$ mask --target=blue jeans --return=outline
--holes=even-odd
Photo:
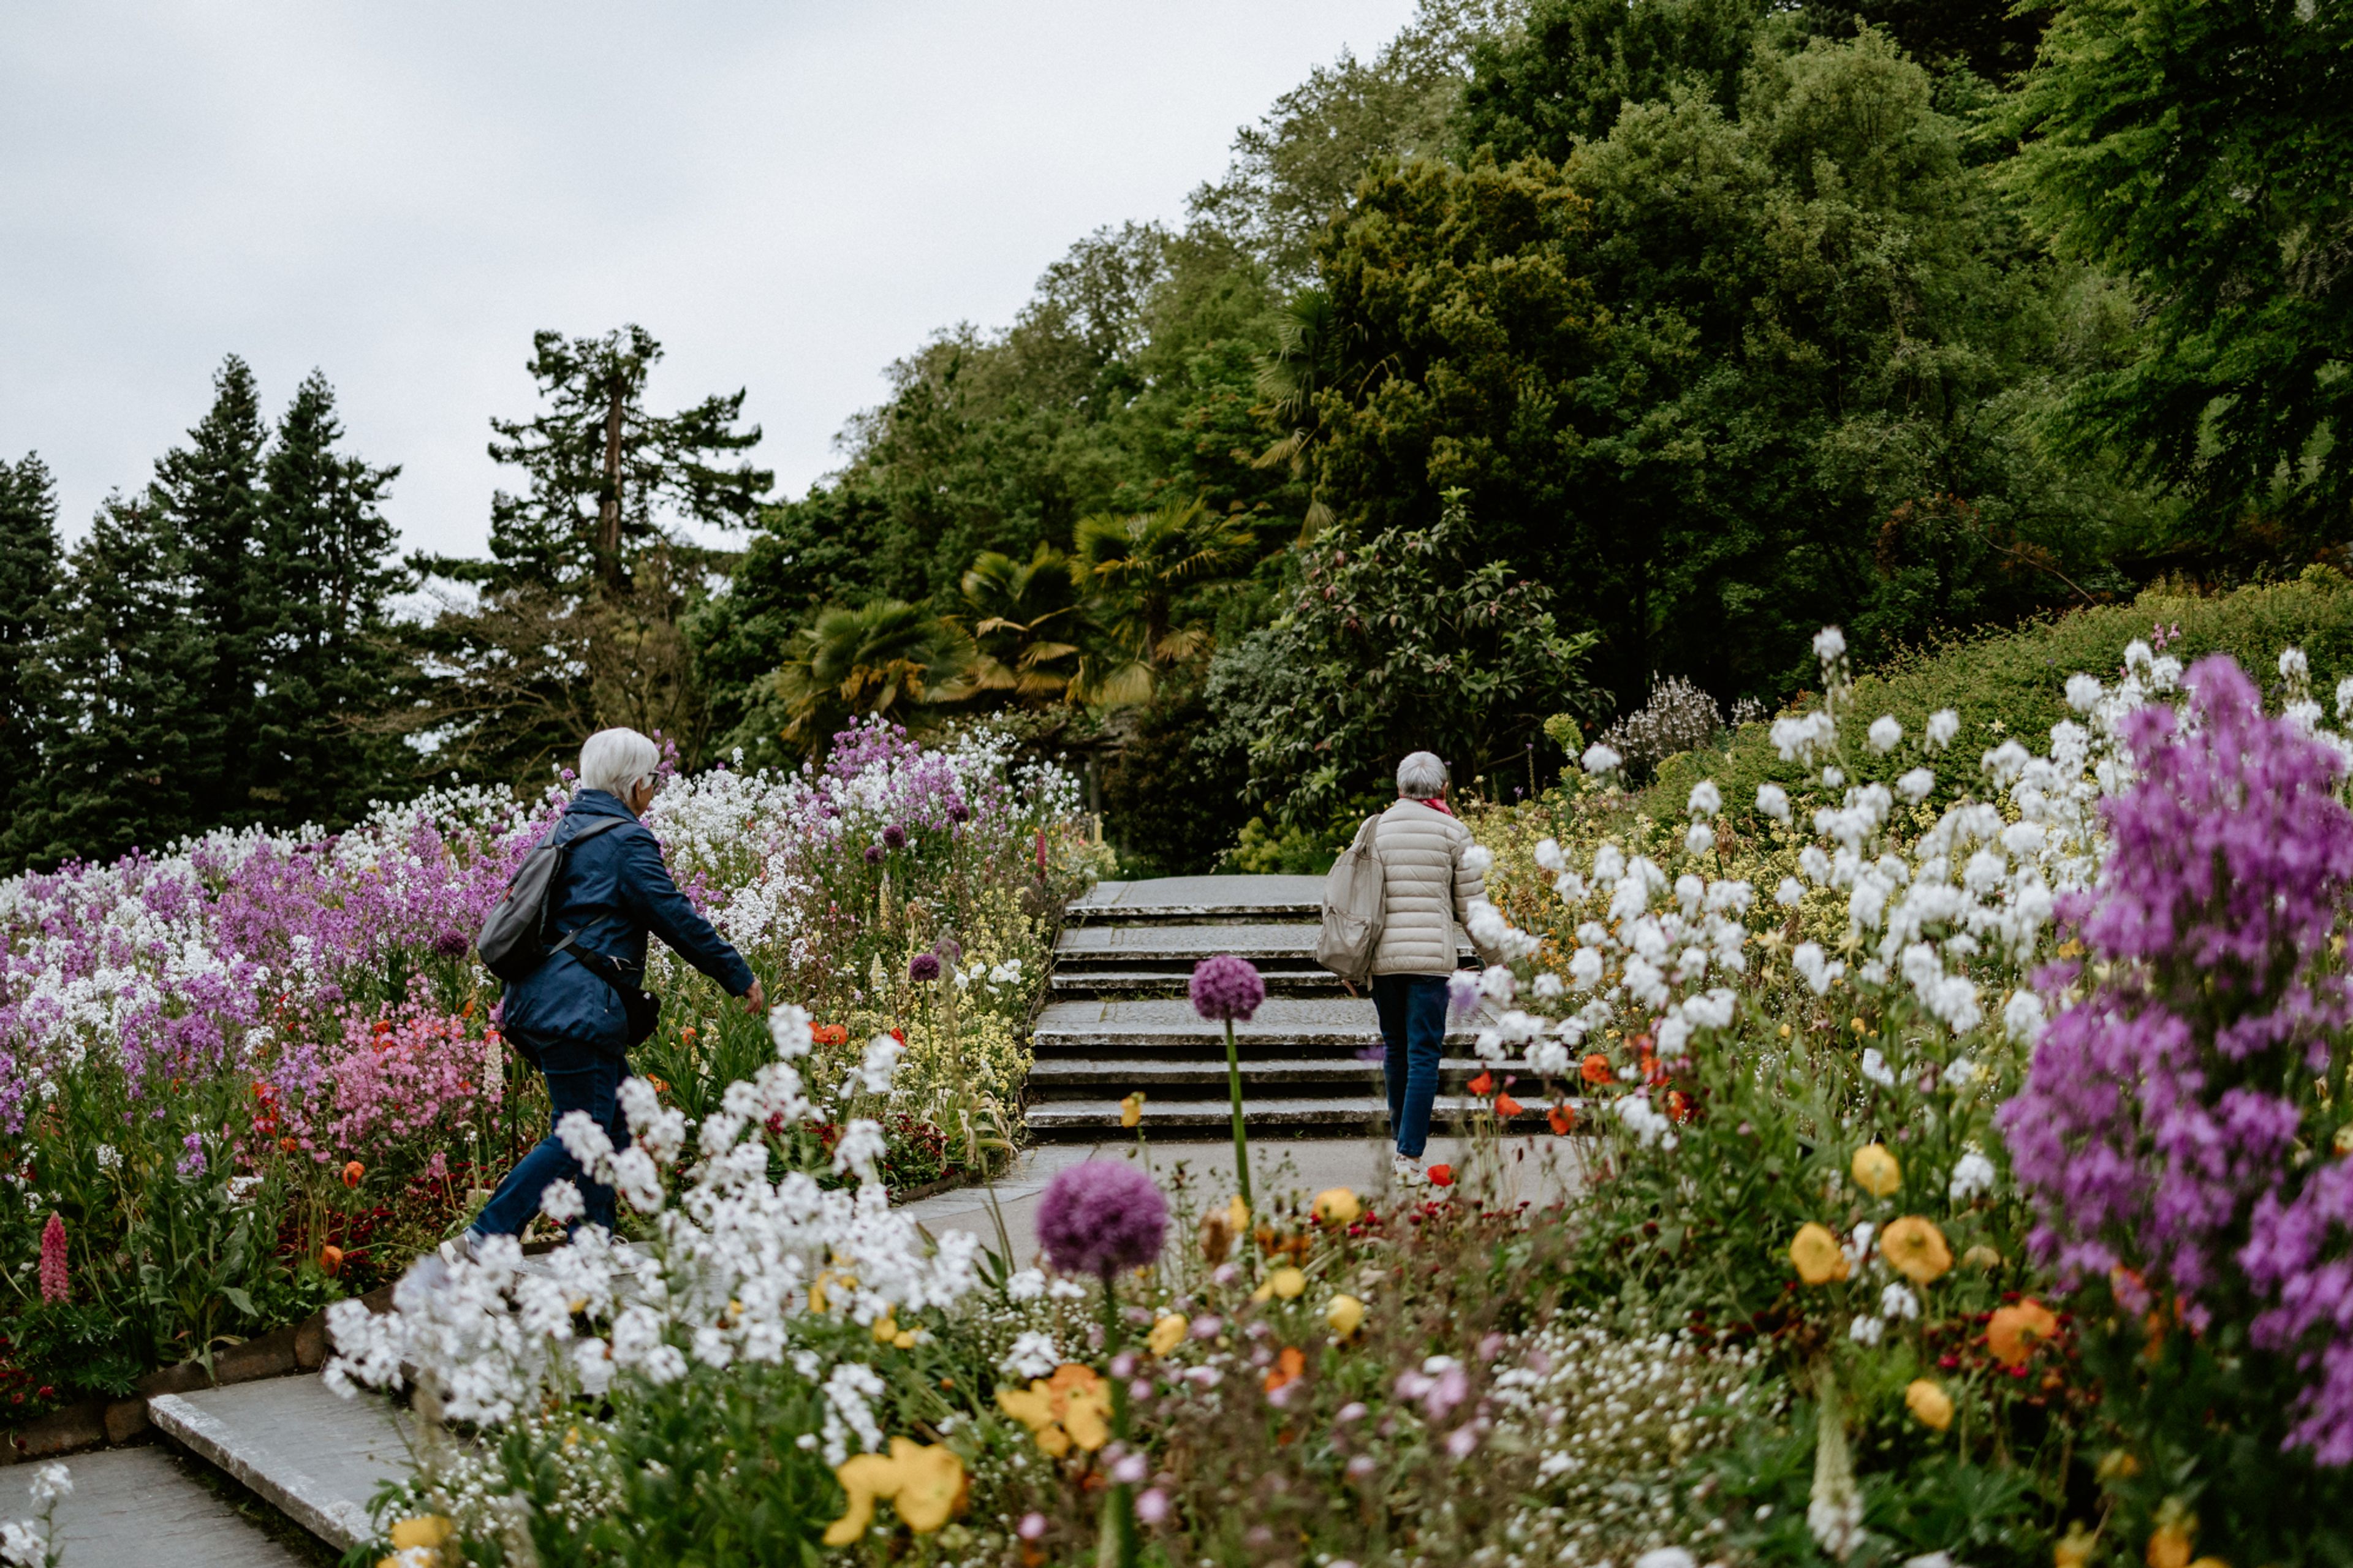
[[[607,1131],[617,1150],[627,1146],[630,1137],[616,1100],[618,1085],[627,1073],[626,1060],[586,1043],[559,1042],[540,1047],[539,1059],[551,1099],[551,1132],[515,1165],[470,1226],[479,1235],[518,1236],[540,1210],[543,1190],[558,1179],[575,1182],[586,1202],[583,1221],[612,1228],[617,1198],[611,1187],[591,1181],[552,1130],[571,1110],[585,1110]]]
[[[1426,1146],[1440,1074],[1448,1009],[1448,976],[1388,973],[1372,977],[1372,995],[1386,1047],[1383,1065],[1392,1131],[1398,1153],[1419,1159]]]

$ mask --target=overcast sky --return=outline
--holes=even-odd
[[[498,471],[483,453],[489,416],[530,413],[529,342],[535,328],[582,335],[638,321],[668,347],[650,400],[659,409],[741,386],[766,438],[755,456],[795,495],[836,464],[831,441],[848,415],[880,399],[881,368],[940,325],[1007,322],[1046,265],[1084,232],[1125,219],[1179,218],[1187,192],[1223,170],[1232,132],[1345,46],[1369,54],[1409,18],[1412,0],[893,0],[890,3],[282,3],[120,5],[93,0],[12,0],[0,10],[0,458],[37,449],[57,475],[69,538],[110,489],[135,487],[205,410],[212,371],[232,351],[253,363],[273,416],[314,365],[333,382],[357,452],[404,469],[388,509],[411,547],[479,552]]]

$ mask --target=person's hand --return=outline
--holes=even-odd
[[[763,985],[756,975],[751,987],[742,997],[747,1013],[756,1016],[765,1012],[767,1006]]]
[[[1352,999],[1356,997],[1358,994],[1353,983],[1342,978],[1340,982],[1344,989]]]

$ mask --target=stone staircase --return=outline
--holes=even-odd
[[[1071,904],[1055,954],[1048,1002],[1035,1025],[1027,1124],[1034,1139],[1070,1140],[1120,1136],[1120,1099],[1142,1089],[1146,1132],[1212,1138],[1230,1125],[1223,1030],[1195,1015],[1185,994],[1191,971],[1201,959],[1227,952],[1251,960],[1265,978],[1269,998],[1250,1022],[1236,1025],[1247,1123],[1254,1132],[1298,1136],[1360,1136],[1387,1123],[1377,1022],[1369,998],[1353,997],[1312,958],[1324,884],[1317,877],[1224,876],[1103,883]],[[1469,1055],[1470,1031],[1451,1032],[1435,1120],[1442,1127],[1471,1108],[1461,1086],[1481,1068]]]

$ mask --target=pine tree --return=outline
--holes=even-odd
[[[621,723],[670,736],[692,763],[709,722],[681,622],[715,555],[685,534],[682,524],[738,528],[751,518],[774,476],[745,462],[723,463],[762,438],[758,426],[739,427],[744,392],[712,396],[674,415],[655,415],[643,406],[647,375],[663,351],[645,330],[631,324],[596,339],[538,332],[531,365],[543,409],[531,420],[493,420],[492,458],[522,468],[529,481],[525,493],[493,496],[490,560],[417,557],[412,565],[476,589],[476,604],[452,600],[416,640],[419,654],[453,672],[439,681],[415,721],[452,763],[480,777],[514,781],[536,775],[593,727]]]
[[[256,749],[257,692],[264,672],[262,644],[269,618],[257,562],[265,503],[261,468],[268,432],[252,373],[242,360],[231,354],[215,377],[215,403],[189,434],[188,445],[167,453],[157,464],[152,495],[182,550],[189,587],[190,633],[203,644],[206,672],[185,726],[191,750],[185,779],[193,820],[203,826],[248,825],[266,818],[268,804],[252,794],[259,779]]]
[[[10,819],[5,844],[10,867],[50,867],[69,858],[106,860],[137,847],[154,850],[203,826],[186,782],[198,763],[201,737],[210,729],[202,704],[213,676],[207,638],[191,613],[194,594],[184,547],[169,512],[153,494],[109,498],[69,561],[69,575],[55,595],[50,634],[39,655],[52,699],[40,725],[43,766],[26,799]]]
[[[276,431],[263,470],[265,492],[247,601],[259,669],[248,793],[257,812],[273,826],[346,826],[396,780],[404,750],[380,720],[400,696],[407,671],[389,622],[388,600],[407,580],[394,560],[395,531],[380,507],[396,468],[375,468],[335,449],[343,435],[331,385],[315,371],[301,384]]]
[[[52,478],[37,455],[28,454],[15,466],[0,462],[0,744],[12,758],[28,759],[37,744],[35,719],[44,707],[37,652],[48,629],[51,595],[58,583],[59,549],[56,528],[56,498]]]

